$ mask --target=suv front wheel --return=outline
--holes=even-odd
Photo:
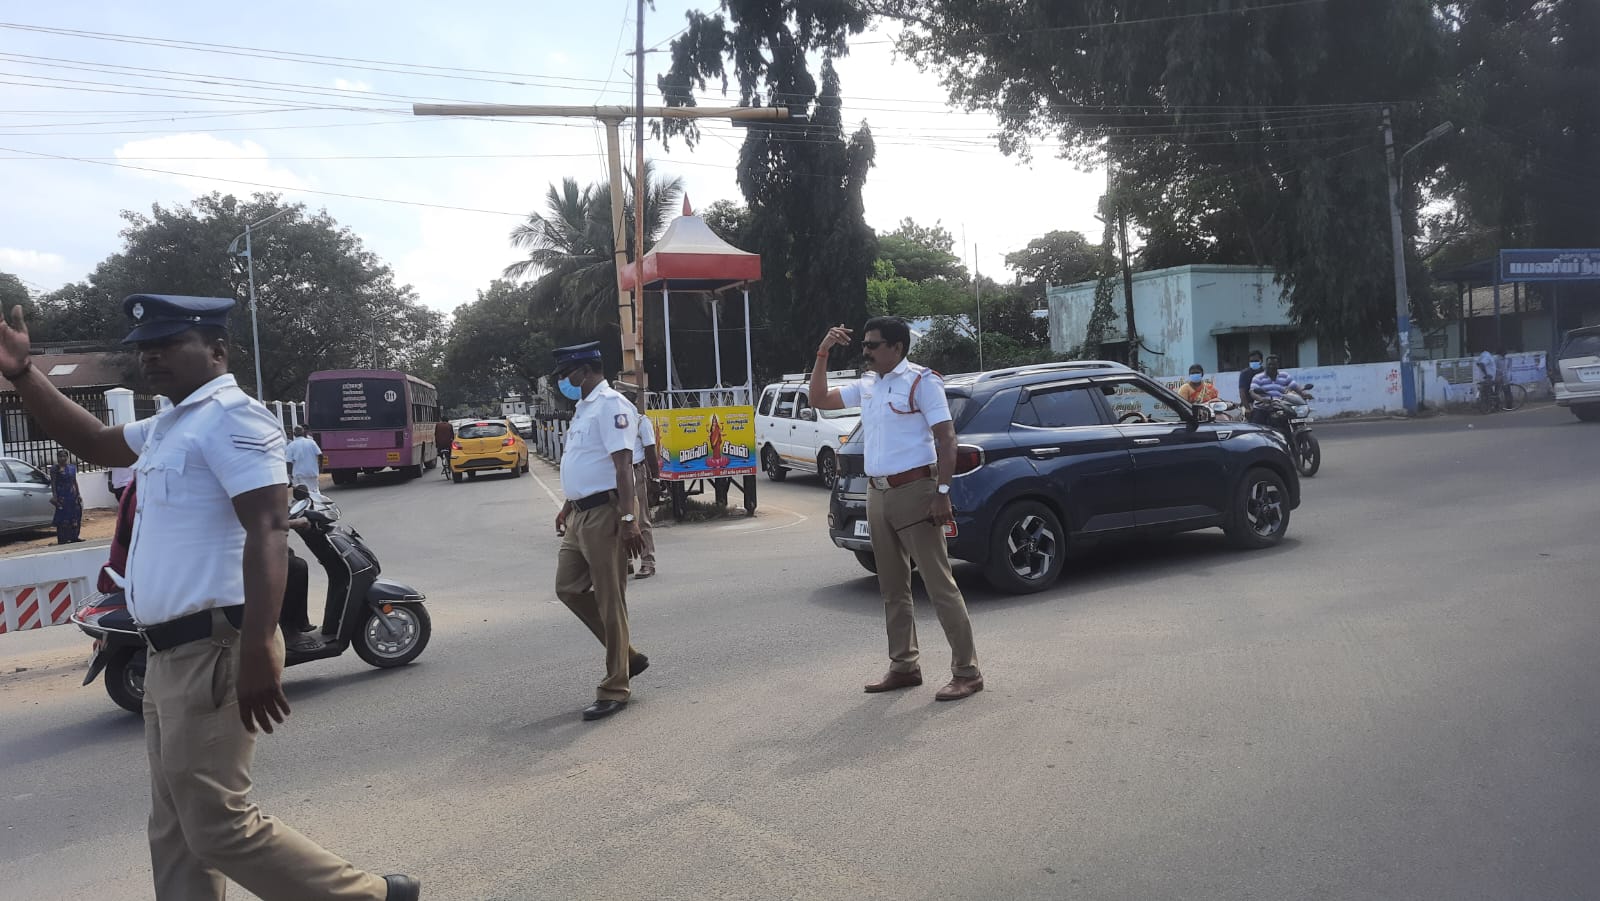
[[[770,479],[774,481],[783,481],[788,474],[788,470],[780,465],[778,453],[769,445],[762,449],[761,458],[762,468]]]
[[[1049,587],[1058,579],[1063,566],[1066,548],[1066,534],[1054,512],[1046,505],[1038,501],[1022,500],[1013,503],[1001,511],[992,530],[987,575],[991,585],[1003,591],[1016,594],[1037,592]]]
[[[1290,516],[1289,498],[1282,478],[1266,467],[1258,466],[1249,470],[1240,481],[1225,532],[1235,546],[1248,549],[1261,549],[1279,544],[1287,529]]]

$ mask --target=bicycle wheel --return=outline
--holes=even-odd
[[[1520,384],[1509,384],[1506,388],[1501,399],[1501,408],[1506,411],[1513,411],[1518,409],[1526,403],[1527,397],[1527,388]]]
[[[1477,396],[1474,400],[1474,409],[1480,414],[1488,414],[1493,412],[1499,408],[1500,404],[1493,393],[1480,390]]]

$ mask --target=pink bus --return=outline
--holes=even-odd
[[[436,387],[420,379],[394,370],[331,370],[312,373],[307,380],[306,427],[323,452],[323,471],[331,473],[334,485],[354,484],[358,474],[394,469],[414,478],[435,464],[438,450],[434,444],[434,431],[439,412]]]

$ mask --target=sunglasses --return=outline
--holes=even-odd
[[[874,350],[886,344],[886,341],[878,340],[880,341],[863,341],[862,344],[863,348],[867,350]]]

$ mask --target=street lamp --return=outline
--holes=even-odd
[[[243,233],[231,242],[227,250],[228,254],[246,257],[249,288],[249,296],[252,331],[253,355],[258,401],[265,403],[260,354],[256,293],[253,276],[253,259],[251,238],[252,230],[289,212],[294,208],[285,208],[257,222],[247,224]],[[244,243],[243,251],[238,250],[241,239]]]
[[[1400,202],[1400,180],[1404,159],[1423,146],[1451,132],[1454,125],[1447,120],[1430,130],[1421,140],[1396,157],[1391,112],[1390,108],[1385,108],[1383,114],[1393,248],[1395,297],[1397,320],[1397,342],[1399,347],[1402,400],[1408,414],[1416,414],[1418,405],[1415,374],[1412,369],[1410,356],[1411,330],[1403,231]]]

